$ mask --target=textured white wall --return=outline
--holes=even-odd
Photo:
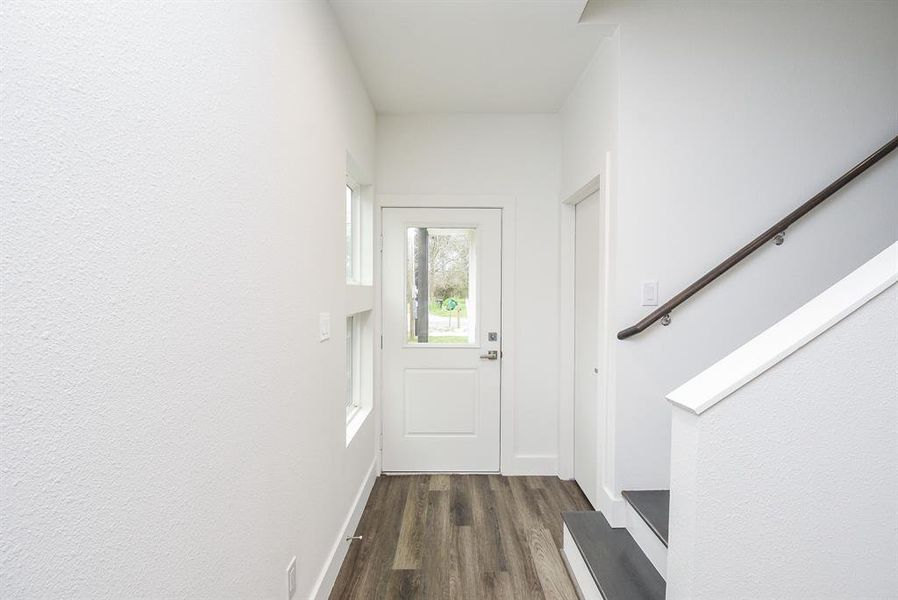
[[[374,115],[326,3],[162,3],[106,4],[3,2],[0,6],[0,140],[2,311],[2,411],[0,415],[0,597],[181,597],[284,598],[289,557],[298,555],[298,598],[306,597],[318,576],[375,453],[371,423],[345,449],[343,320],[344,290],[343,184],[347,149],[369,173],[373,165]],[[318,312],[332,312],[333,340],[318,344]]]
[[[898,285],[893,285],[844,320],[701,415],[674,408],[668,599],[772,598],[812,599],[850,596],[863,599],[894,598],[898,591],[898,393]]]
[[[625,2],[603,1],[589,4],[584,20],[620,23],[620,109],[614,295],[613,317],[616,330],[630,325],[650,311],[639,305],[640,281],[658,279],[663,302],[898,133],[898,2]],[[664,399],[667,393],[819,293],[898,238],[898,157],[895,153],[789,231],[785,245],[766,247],[673,313],[671,327],[656,326],[633,339],[616,343],[616,489],[667,487],[669,477],[670,409]]]
[[[503,436],[513,436],[515,472],[555,474],[557,467],[558,439],[558,219],[557,198],[559,181],[560,141],[558,116],[538,115],[467,115],[377,116],[377,167],[376,184],[379,194],[460,195],[513,195],[516,203],[516,235],[515,394],[514,431],[502,431]]]
[[[565,200],[599,174],[603,174],[606,164],[606,154],[617,150],[620,42],[619,34],[615,33],[604,40],[566,99],[563,106],[559,112],[562,138],[561,190],[560,197]]]

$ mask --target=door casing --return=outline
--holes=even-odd
[[[600,364],[604,365],[602,358],[603,346],[600,342],[600,323],[605,297],[600,293],[602,269],[602,220],[600,192],[596,191],[575,205],[575,262],[574,279],[575,287],[574,320],[575,327],[574,342],[574,476],[584,493],[593,505],[598,504],[598,489],[601,484],[600,476],[601,472],[599,448],[604,446],[604,421],[599,412],[604,392],[603,382],[606,374],[599,369]]]
[[[612,306],[614,274],[614,220],[616,195],[613,178],[615,158],[612,151],[605,153],[604,163],[596,174],[579,189],[561,201],[561,246],[560,250],[561,314],[560,326],[561,346],[560,367],[561,371],[560,384],[559,478],[574,479],[574,391],[575,347],[574,296],[575,245],[574,241],[576,204],[595,192],[599,194],[600,208],[604,221],[603,230],[599,232],[603,255],[598,293],[604,297],[604,311],[599,317],[599,342],[602,346],[599,353],[603,363],[597,366],[604,376],[598,409],[604,431],[604,446],[599,448],[598,503],[594,508],[602,511],[613,527],[623,527],[626,519],[626,503],[616,490],[614,462],[615,458],[615,376],[616,339],[612,325]]]

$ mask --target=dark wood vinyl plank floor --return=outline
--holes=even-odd
[[[566,570],[559,550],[562,544],[562,511],[592,509],[576,483],[552,477],[506,477],[498,475],[395,475],[378,477],[355,534],[363,536],[362,540],[353,541],[331,593],[330,599],[391,599],[395,598],[576,600],[577,595]]]

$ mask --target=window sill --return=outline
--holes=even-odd
[[[346,424],[346,447],[348,447],[358,431],[359,431],[370,413],[372,412],[371,407],[360,407],[356,412],[349,417]]]
[[[353,284],[347,284],[346,289],[346,309],[345,311],[347,315],[361,313],[372,310],[374,301],[373,286],[369,285]]]

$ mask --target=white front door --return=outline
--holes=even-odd
[[[390,472],[412,471],[497,472],[500,466],[499,450],[501,335],[501,209],[385,208],[383,214],[382,292],[383,296],[383,470]]]
[[[602,296],[600,292],[601,256],[600,233],[602,229],[599,192],[595,192],[576,205],[575,248],[575,330],[574,473],[576,481],[594,507],[598,506],[599,466],[599,448],[604,447],[602,440],[603,433],[599,418],[601,383],[603,375],[598,368],[601,364],[599,334]]]

